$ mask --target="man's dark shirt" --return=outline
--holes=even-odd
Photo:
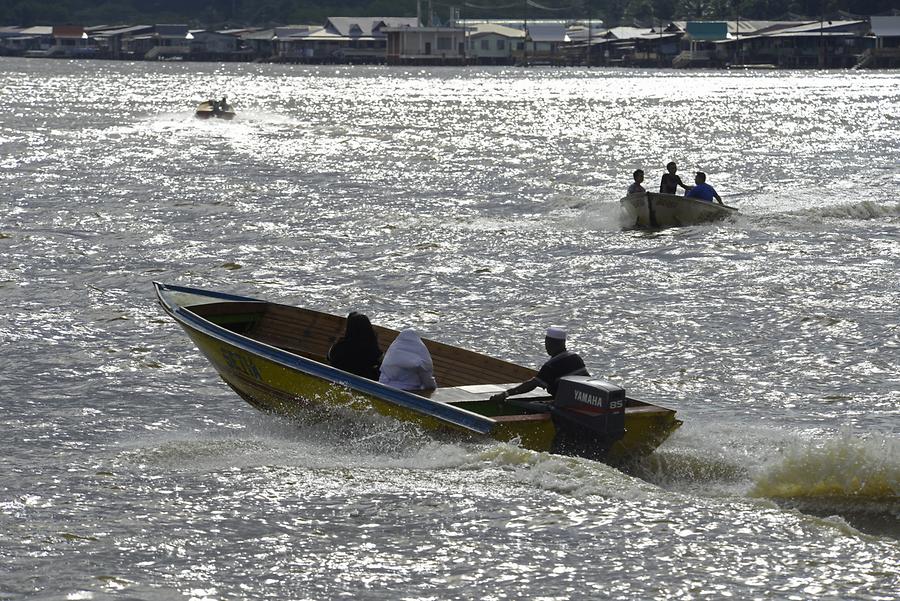
[[[660,193],[671,194],[676,194],[678,185],[685,187],[680,177],[676,174],[666,172],[662,177],[660,187]]]
[[[576,375],[589,375],[584,363],[580,356],[573,352],[568,351],[564,351],[548,359],[541,368],[536,378],[545,389],[553,396],[555,396],[559,379],[565,376]]]

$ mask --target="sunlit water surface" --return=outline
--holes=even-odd
[[[900,193],[900,76],[895,72],[711,72],[409,68],[127,63],[0,59],[0,599],[321,599],[345,596],[373,599],[797,598],[894,599],[900,589],[900,375]],[[338,313],[358,308],[386,326],[414,326],[429,337],[536,367],[542,359],[542,328],[561,323],[595,374],[622,384],[634,396],[677,409],[685,425],[649,459],[625,473],[596,462],[535,453],[508,444],[438,438],[389,419],[358,413],[294,423],[257,413],[227,388],[153,299],[151,280],[213,288]],[[617,202],[636,167],[645,168],[652,188],[670,159],[687,179],[698,169],[742,215],[733,223],[648,233],[622,231]],[[192,109],[201,99],[227,94],[239,113],[233,122],[195,120]]]

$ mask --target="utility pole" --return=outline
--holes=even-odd
[[[586,4],[588,13],[588,22],[587,55],[587,65],[589,69],[592,65],[592,23],[591,4],[590,0],[587,0]]]
[[[663,35],[662,18],[659,18],[659,36],[657,50],[657,59],[658,67],[662,67],[662,39]]]
[[[525,35],[523,43],[523,66],[527,66],[527,50],[528,28],[528,0],[524,0],[524,29]]]
[[[825,57],[824,34],[824,8],[825,10],[824,0],[823,1],[820,6],[820,21],[819,64],[819,68],[825,68]]]

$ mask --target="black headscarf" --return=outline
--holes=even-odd
[[[377,336],[367,316],[354,311],[349,314],[346,321],[345,334],[330,349],[328,355],[328,362],[335,367],[354,374],[368,378],[377,380],[379,375],[378,364],[382,355],[378,342]]]

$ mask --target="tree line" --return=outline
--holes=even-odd
[[[328,16],[416,16],[417,0],[3,0],[0,4],[0,24],[24,26],[62,24],[96,25],[174,23],[217,28],[249,26],[267,26],[302,23],[311,24],[322,23]],[[420,0],[423,12],[429,5],[440,21],[446,21],[454,11],[462,18],[530,18],[593,19],[602,20],[608,25],[650,24],[661,21],[696,19],[765,19],[833,17],[843,12],[859,15],[887,14],[900,9],[900,0],[431,0]]]

